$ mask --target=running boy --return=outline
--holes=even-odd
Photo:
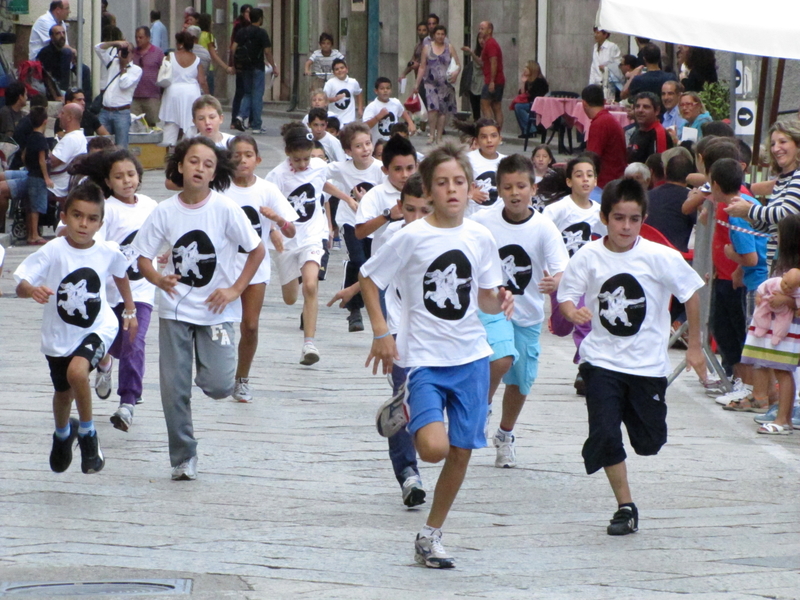
[[[209,138],[218,146],[224,149],[228,149],[228,143],[234,136],[219,130],[224,120],[224,113],[220,102],[216,97],[209,95],[202,95],[194,101],[192,107],[193,123],[199,134]]]
[[[475,179],[470,195],[470,201],[467,215],[469,216],[496,203],[498,197],[496,171],[498,164],[504,156],[496,151],[502,140],[498,125],[494,120],[482,118],[477,121],[470,132],[473,136],[478,147],[467,154],[472,166]],[[461,128],[467,133],[466,127]]]
[[[515,154],[501,159],[497,169],[497,183],[504,206],[501,210],[479,211],[472,219],[488,228],[499,247],[499,253],[506,289],[516,296],[515,313],[510,324],[512,341],[519,356],[503,379],[506,385],[503,400],[501,421],[493,439],[497,452],[495,466],[501,468],[516,467],[516,460],[514,427],[538,373],[541,325],[544,320],[544,294],[550,294],[556,290],[569,258],[560,233],[552,222],[533,209],[531,202],[534,186],[534,169],[530,160],[523,155]],[[504,327],[502,322],[487,326],[487,335],[491,346],[494,327]]]
[[[362,117],[363,111],[363,100],[362,89],[356,80],[348,76],[348,69],[345,59],[334,59],[332,65],[334,77],[327,81],[323,89],[328,98],[330,112],[339,118],[341,127]]]
[[[391,80],[385,77],[380,77],[376,80],[375,87],[376,98],[368,104],[363,114],[363,120],[371,130],[373,144],[380,139],[388,140],[391,135],[391,127],[402,119],[407,123],[410,135],[416,133],[416,128],[410,115],[401,102],[396,98],[391,98],[392,88]]]
[[[209,138],[199,136],[182,140],[167,163],[166,176],[183,191],[159,204],[141,227],[131,246],[139,254],[138,268],[147,280],[161,290],[159,301],[159,350],[161,399],[167,426],[173,480],[194,480],[197,476],[197,442],[194,436],[191,407],[192,379],[192,363],[197,365],[196,384],[209,396],[216,399],[226,398],[233,392],[236,363],[234,322],[241,321],[241,305],[238,300],[255,274],[265,255],[263,243],[240,207],[219,192],[228,188],[234,171],[228,152],[219,148]],[[164,245],[170,246],[168,263],[162,274],[153,267],[153,259]],[[237,271],[236,257],[238,248],[249,254],[244,267]]]
[[[75,187],[68,196],[61,216],[67,235],[57,238],[26,258],[14,273],[19,298],[31,298],[45,306],[42,325],[42,350],[47,359],[54,388],[53,407],[55,430],[49,465],[54,472],[63,473],[71,464],[73,448],[76,438],[82,454],[81,468],[84,474],[100,472],[105,463],[92,417],[92,399],[89,375],[103,357],[117,334],[118,326],[117,319],[106,298],[106,280],[110,274],[124,300],[123,327],[133,340],[137,330],[136,311],[126,272],[129,263],[117,246],[92,239],[103,224],[104,199],[102,191],[94,183],[86,182]],[[70,418],[71,406],[74,398],[80,419]]]
[[[639,237],[647,206],[646,193],[638,182],[629,179],[609,183],[604,190],[601,206],[601,217],[609,235],[587,244],[571,258],[559,285],[558,298],[563,316],[575,324],[592,323],[591,331],[582,343],[580,371],[586,385],[586,399],[589,421],[589,435],[583,447],[583,459],[588,475],[604,468],[619,507],[606,530],[609,535],[625,535],[638,531],[638,510],[633,502],[628,484],[621,425],[625,424],[633,448],[639,455],[656,455],[667,440],[666,377],[671,371],[667,348],[670,331],[669,303],[672,295],[685,304],[689,327],[689,348],[686,355],[687,368],[694,368],[704,380],[705,359],[701,349],[698,289],[704,285],[702,280],[677,251]],[[587,306],[577,307],[584,296]]]
[[[323,108],[312,108],[308,114],[308,126],[315,140],[321,143],[326,154],[331,162],[342,161],[346,160],[346,156],[341,143],[339,139],[327,132],[327,111]]]
[[[447,144],[432,152],[423,162],[420,170],[426,195],[432,199],[434,213],[409,225],[393,236],[361,269],[361,284],[375,339],[366,364],[374,362],[373,374],[382,366],[383,373],[388,373],[395,363],[409,369],[407,406],[410,412],[409,430],[421,459],[427,462],[445,462],[435,489],[434,499],[427,521],[415,540],[415,561],[432,568],[453,568],[454,561],[441,544],[441,529],[464,478],[472,450],[485,446],[484,426],[487,409],[488,357],[491,353],[483,328],[477,316],[477,305],[486,313],[504,312],[509,319],[513,311],[513,295],[499,286],[503,281],[496,244],[485,227],[464,218],[472,175],[468,159],[457,147]],[[402,310],[396,345],[381,311],[378,289],[386,289],[392,282],[400,293]],[[382,413],[396,412],[403,397],[399,395],[384,406]],[[448,411],[449,433],[444,426],[444,409]]]

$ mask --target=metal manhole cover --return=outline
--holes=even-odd
[[[0,596],[38,596],[45,595],[49,597],[68,596],[129,595],[127,596],[146,595],[164,595],[187,594],[191,593],[192,579],[156,579],[152,580],[97,581],[93,582],[0,582]]]

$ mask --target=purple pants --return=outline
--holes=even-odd
[[[557,300],[557,292],[550,293],[552,312],[550,326],[553,333],[560,337],[564,337],[572,333],[573,339],[576,347],[576,351],[573,361],[577,365],[580,361],[580,356],[579,352],[581,343],[591,331],[591,322],[581,325],[576,325],[567,320],[561,313],[559,309],[559,304]],[[585,306],[584,297],[582,297],[579,302],[576,308],[581,308]]]
[[[123,324],[122,313],[124,309],[124,303],[120,303],[113,309],[119,321],[119,331],[109,350],[110,354],[119,361],[118,368],[118,393],[121,404],[135,405],[137,398],[141,398],[145,365],[145,337],[149,327],[152,309],[153,307],[145,303],[135,302],[138,330],[135,339],[131,342],[128,333],[122,329]]]

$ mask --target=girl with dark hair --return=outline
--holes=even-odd
[[[203,94],[209,93],[204,69],[200,63],[199,57],[192,52],[194,45],[194,37],[186,31],[180,31],[175,36],[177,51],[170,53],[168,58],[172,65],[172,82],[164,91],[158,118],[165,123],[162,145],[167,146],[173,146],[188,132],[192,131],[193,125],[192,103]]]
[[[479,33],[476,38],[475,46],[472,50],[469,46],[463,46],[462,51],[471,56],[472,64],[472,74],[469,91],[470,103],[474,121],[477,121],[481,116],[480,100],[484,82],[481,57],[483,46],[483,36]]]
[[[714,50],[697,47],[688,47],[684,63],[689,72],[688,76],[680,80],[687,92],[702,92],[705,83],[715,83],[718,81],[716,61]]]
[[[172,480],[194,480],[197,475],[197,442],[194,436],[191,409],[192,373],[193,362],[197,367],[196,384],[209,396],[216,399],[228,397],[233,393],[236,362],[234,322],[241,321],[241,305],[238,300],[256,273],[265,255],[264,245],[240,207],[233,201],[220,193],[229,187],[234,171],[228,152],[219,148],[208,138],[200,136],[182,140],[168,159],[166,177],[183,190],[158,205],[139,230],[132,244],[133,250],[139,254],[138,267],[141,274],[161,291],[159,301],[159,348],[161,398],[168,431]],[[168,262],[161,274],[154,268],[153,260],[164,245],[170,246]],[[237,251],[249,254],[243,268],[237,270]]]
[[[555,162],[555,158],[548,144],[540,144],[534,148],[531,158],[534,168],[534,172],[535,184],[539,184],[545,176],[552,172],[552,166]]]

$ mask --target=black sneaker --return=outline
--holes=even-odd
[[[235,117],[231,122],[231,128],[241,132],[245,132],[245,127],[243,122],[241,118],[239,117]]]
[[[583,396],[585,397],[586,394],[585,389],[585,382],[579,372],[574,382],[574,386],[576,395]]]
[[[348,332],[359,332],[364,331],[364,326],[362,316],[360,309],[352,309],[348,317]]]
[[[78,436],[78,442],[81,450],[82,458],[81,467],[84,474],[97,473],[103,469],[105,462],[102,452],[99,447],[99,440],[96,432],[92,435]]]
[[[620,508],[614,514],[609,526],[607,528],[608,535],[617,536],[638,532],[638,511],[635,505],[626,506]]]
[[[73,449],[77,435],[79,426],[79,420],[70,417],[69,422],[71,429],[70,434],[67,439],[61,440],[53,433],[53,443],[50,458],[50,467],[53,472],[61,473],[67,470],[71,463],[73,454]]]

